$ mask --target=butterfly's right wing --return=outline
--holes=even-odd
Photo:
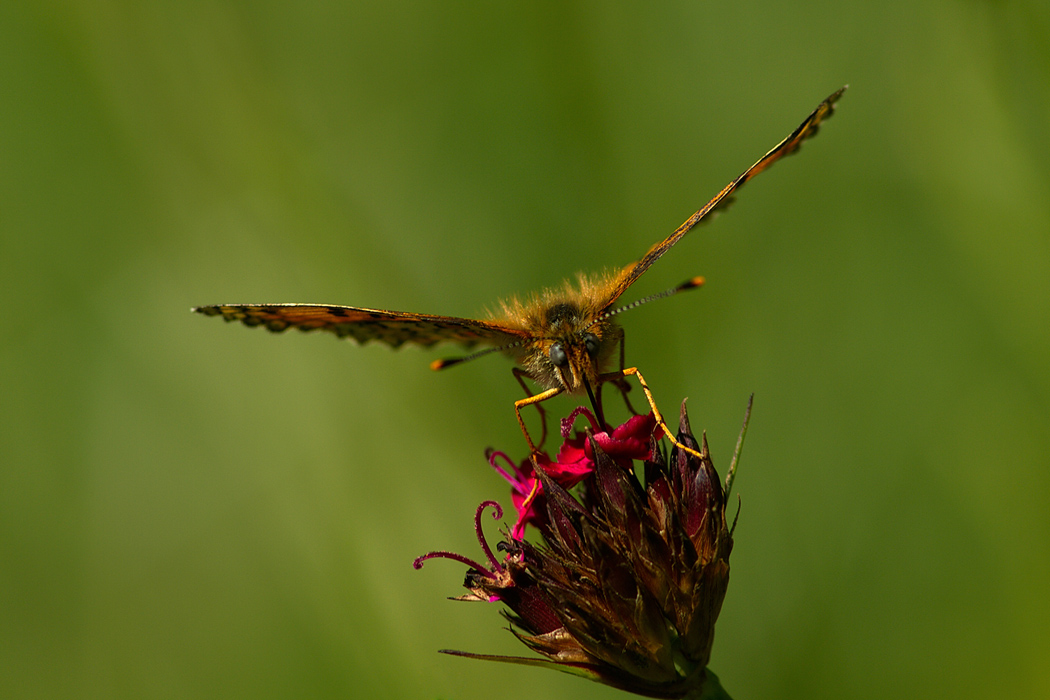
[[[302,331],[323,330],[341,337],[351,337],[361,343],[375,340],[396,348],[406,343],[428,347],[443,341],[457,342],[466,345],[482,343],[498,347],[521,341],[527,335],[522,331],[495,323],[463,318],[389,311],[345,306],[302,304],[259,304],[255,305],[217,305],[197,307],[192,310],[210,316],[221,316],[227,321],[239,321],[248,326],[262,326],[274,332],[280,332],[292,327]]]
[[[668,237],[655,245],[638,261],[624,268],[610,287],[610,293],[605,304],[606,308],[611,304],[658,259],[682,238],[692,228],[710,214],[727,206],[732,200],[732,194],[749,180],[763,171],[782,157],[795,153],[804,141],[816,135],[821,122],[833,115],[835,104],[849,86],[844,86],[824,100],[790,135],[774,147],[736,179],[731,182],[709,202],[690,217]]]

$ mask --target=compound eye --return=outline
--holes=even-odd
[[[584,335],[585,348],[588,355],[593,359],[597,357],[600,347],[600,340],[594,334],[588,333]]]
[[[556,367],[565,368],[568,364],[568,359],[563,347],[560,343],[553,343],[549,350],[549,359]]]

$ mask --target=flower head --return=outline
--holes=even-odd
[[[673,448],[666,459],[659,446],[660,430],[650,416],[637,416],[610,432],[569,434],[572,421],[584,414],[594,427],[593,418],[586,409],[577,409],[563,426],[564,442],[555,461],[542,455],[517,465],[501,453],[490,454],[490,461],[512,484],[519,522],[498,546],[504,559],[495,558],[480,532],[481,507],[476,518],[479,540],[490,562],[487,567],[443,551],[422,557],[415,564],[437,555],[455,558],[470,566],[464,583],[469,592],[462,600],[502,601],[514,635],[543,658],[498,657],[449,651],[457,655],[552,667],[645,696],[665,698],[726,697],[707,666],[713,642],[714,627],[728,584],[732,530],[726,519],[726,493],[711,460],[705,437],[698,443],[692,435],[683,403],[677,440],[688,449]],[[522,535],[529,524],[543,536],[540,542],[527,541]],[[497,454],[509,464],[509,471],[496,465]]]
[[[518,513],[518,519],[510,534],[515,541],[523,539],[526,526],[533,525],[542,529],[546,522],[546,501],[543,491],[543,482],[535,473],[536,466],[551,480],[565,489],[571,489],[587,479],[595,470],[593,443],[627,470],[631,470],[631,459],[645,460],[650,456],[654,436],[659,437],[659,428],[652,413],[635,416],[611,431],[597,431],[598,423],[591,411],[579,406],[566,418],[561,421],[562,444],[554,461],[544,452],[535,453],[517,465],[503,452],[491,450],[486,455],[491,466],[510,483],[513,504]],[[573,427],[579,415],[587,419],[590,429],[573,433]],[[501,460],[507,464],[506,469],[497,463]]]

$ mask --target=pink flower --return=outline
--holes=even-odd
[[[585,407],[578,407],[566,418],[561,421],[562,444],[554,461],[545,453],[538,453],[516,465],[505,452],[489,450],[487,456],[490,465],[510,483],[512,501],[519,516],[511,532],[513,539],[522,540],[527,525],[537,526],[545,523],[545,502],[542,483],[535,474],[535,465],[547,476],[564,489],[572,489],[593,473],[595,462],[591,439],[606,454],[626,469],[630,469],[632,460],[645,460],[650,457],[653,443],[661,434],[652,413],[634,416],[610,432],[604,431],[594,432],[598,424],[592,412]],[[590,429],[571,431],[576,420],[581,415],[588,420]],[[499,459],[506,463],[506,468],[498,464]]]
[[[433,552],[416,560],[416,568],[431,557],[451,558],[468,565],[463,600],[502,602],[513,633],[542,658],[506,657],[445,650],[458,656],[550,667],[651,698],[728,698],[708,666],[718,614],[728,586],[732,531],[726,517],[727,492],[713,466],[705,438],[698,443],[692,435],[683,402],[677,446],[668,455],[658,446],[661,432],[652,416],[636,416],[612,431],[594,432],[594,416],[585,409],[576,409],[562,424],[563,443],[554,462],[543,453],[516,464],[504,453],[490,452],[489,463],[510,482],[519,520],[496,548],[505,555],[498,561],[481,534],[480,517],[487,506],[502,514],[495,502],[482,503],[475,517],[475,526],[488,566],[448,552]],[[521,537],[527,524],[535,527],[543,541],[537,544]],[[592,429],[572,433],[573,422],[583,414]],[[741,445],[739,440],[726,484],[731,480]]]

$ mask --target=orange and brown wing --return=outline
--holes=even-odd
[[[710,201],[691,216],[668,237],[655,245],[638,261],[624,268],[610,287],[610,294],[606,302],[606,307],[612,303],[657,260],[683,237],[691,229],[714,211],[728,206],[732,200],[731,195],[746,182],[766,169],[780,158],[795,153],[804,141],[816,135],[822,122],[833,114],[836,103],[849,86],[844,86],[824,100],[795,130],[737,178],[730,183]]]
[[[323,330],[341,337],[351,337],[361,343],[375,340],[396,348],[407,342],[427,347],[443,341],[458,342],[467,345],[479,343],[501,346],[523,339],[525,332],[493,323],[470,319],[342,306],[302,304],[260,304],[256,305],[219,305],[196,307],[193,311],[211,316],[221,316],[227,321],[239,321],[248,326],[262,326],[274,332],[281,332],[289,328],[296,328],[302,331]]]

